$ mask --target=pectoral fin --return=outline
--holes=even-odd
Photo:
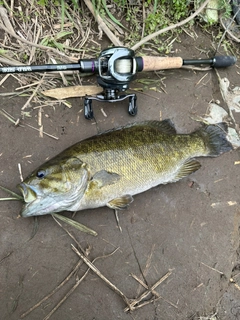
[[[115,183],[120,180],[120,175],[119,175],[116,173],[112,173],[105,170],[101,170],[94,174],[92,180],[97,183],[98,187],[100,188],[106,185],[110,185]]]
[[[182,166],[177,173],[177,174],[173,180],[172,182],[175,182],[179,180],[196,171],[201,167],[201,164],[197,161],[193,159],[189,159],[191,160],[187,160]]]
[[[124,196],[117,198],[114,199],[108,202],[107,206],[112,209],[118,210],[126,209],[133,201],[133,197],[130,195],[124,195]]]

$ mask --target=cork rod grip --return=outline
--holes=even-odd
[[[181,68],[183,64],[183,59],[180,57],[158,57],[148,56],[144,56],[143,58],[142,56],[143,64],[143,71],[152,71],[159,70],[170,69]]]

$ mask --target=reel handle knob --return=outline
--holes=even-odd
[[[237,59],[235,56],[216,56],[212,58],[213,62],[212,60],[212,66],[216,68],[228,67],[234,65],[236,63]]]

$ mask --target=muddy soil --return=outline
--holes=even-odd
[[[136,275],[150,288],[170,270],[172,274],[155,289],[159,295],[158,299],[130,314],[123,311],[127,304],[91,271],[77,288],[52,316],[51,320],[103,320],[108,319],[163,320],[208,319],[215,314],[211,319],[231,320],[240,319],[239,232],[240,215],[239,202],[239,189],[240,151],[236,150],[218,157],[200,159],[202,166],[197,172],[176,183],[157,187],[135,197],[129,209],[119,213],[122,234],[118,228],[114,214],[109,208],[103,208],[78,212],[74,218],[98,232],[97,238],[90,236],[67,226],[68,230],[74,235],[83,248],[91,247],[89,260],[106,255],[119,248],[113,255],[97,260],[94,265],[129,298],[135,298],[145,290],[131,275]],[[137,79],[146,78],[157,80],[149,87],[156,87],[158,91],[146,89],[137,93],[138,115],[132,118],[127,112],[127,102],[112,104],[93,102],[95,121],[86,120],[83,115],[83,102],[81,98],[71,99],[72,109],[62,105],[57,108],[44,107],[42,116],[45,131],[60,138],[55,140],[45,135],[40,139],[39,133],[28,127],[17,127],[0,115],[0,135],[1,139],[0,158],[0,184],[18,193],[16,186],[20,181],[18,167],[20,162],[24,177],[41,164],[75,142],[111,128],[146,119],[172,119],[178,132],[189,133],[200,124],[193,119],[207,112],[209,102],[219,100],[221,106],[228,111],[220,93],[217,76],[214,70],[202,72],[179,69],[164,71],[160,74],[165,85],[163,93],[157,76],[152,73],[138,74]],[[57,287],[73,269],[80,258],[70,249],[73,241],[56,223],[50,215],[39,217],[37,233],[32,237],[35,224],[34,218],[17,218],[21,208],[21,201],[2,201],[0,209],[0,232],[1,244],[0,248],[1,296],[0,303],[1,319],[17,320],[26,311]],[[203,58],[211,47],[212,38],[207,34],[199,34],[196,41],[186,35],[182,36],[182,42],[174,44],[175,56],[186,58]],[[25,319],[44,319],[86,271],[86,267],[83,263],[74,277],[55,294],[28,315]],[[28,97],[1,97],[1,107],[17,118]],[[220,77],[228,77],[232,87],[239,86],[240,56],[236,66],[219,70]],[[1,92],[12,92],[19,84],[10,76],[1,88]],[[26,122],[37,127],[37,109]],[[131,89],[142,87],[137,81],[131,83]],[[235,114],[236,123],[240,123],[240,114]],[[0,191],[1,198],[7,194]],[[70,218],[71,213],[64,213]]]

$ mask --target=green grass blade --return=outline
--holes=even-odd
[[[108,9],[106,4],[105,0],[102,0],[102,3],[105,10],[111,20],[116,24],[120,26],[125,29],[126,29],[111,13]]]
[[[1,110],[0,109],[0,114],[2,114],[4,116],[10,121],[15,124],[16,121],[15,121],[9,116]]]
[[[0,186],[0,190],[1,189],[6,192],[13,196],[15,198],[3,198],[1,199],[6,199],[7,201],[7,199],[11,200],[9,199],[14,200],[19,200],[23,201],[23,197],[8,189],[4,187]]]
[[[58,40],[69,35],[72,35],[74,33],[71,31],[62,31],[58,33],[55,37],[56,40]]]
[[[64,216],[55,213],[51,214],[58,219],[72,226],[81,231],[89,234],[95,236],[97,236],[97,232],[83,225],[78,222]]]
[[[155,14],[157,9],[158,0],[154,0],[154,3],[153,14]]]
[[[0,201],[8,201],[15,200],[19,201],[21,199],[13,198],[0,198]]]

